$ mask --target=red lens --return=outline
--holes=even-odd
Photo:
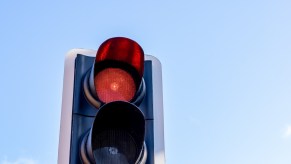
[[[134,97],[136,90],[136,88],[134,80],[130,74],[122,69],[118,68],[106,68],[98,73],[95,77],[94,81],[95,83],[95,87],[98,98],[103,102],[106,103],[119,100],[124,101],[129,101]]]

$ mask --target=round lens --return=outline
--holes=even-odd
[[[106,68],[98,73],[95,77],[95,87],[98,98],[103,102],[106,103],[119,100],[124,101],[129,101],[134,97],[136,90],[136,88],[134,80],[130,74],[122,69],[118,68]]]

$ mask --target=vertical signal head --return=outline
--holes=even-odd
[[[136,42],[130,39],[122,37],[116,37],[107,40],[101,44],[97,52],[96,56],[95,61],[90,74],[89,81],[90,92],[97,101],[101,103],[108,103],[114,101],[126,101],[131,102],[138,97],[139,90],[143,90],[142,81],[143,74],[144,70],[144,53],[140,45]]]
[[[102,44],[98,52],[89,50],[77,49],[70,51],[65,63],[64,84],[62,108],[58,163],[76,164],[77,163],[89,164],[100,163],[165,164],[164,149],[163,116],[162,93],[161,68],[160,62],[154,57],[144,55],[142,50],[138,44],[130,39],[117,37],[109,39]]]

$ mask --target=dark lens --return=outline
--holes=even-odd
[[[134,164],[139,154],[137,146],[132,136],[127,132],[123,130],[109,130],[101,133],[96,136],[95,141],[96,145],[93,148],[93,152],[96,163],[105,164]]]

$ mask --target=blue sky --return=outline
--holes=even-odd
[[[106,39],[116,36],[125,36],[137,41],[143,48],[146,53],[156,56],[162,62],[163,72],[166,159],[169,164],[183,163],[188,164],[291,164],[291,21],[291,0],[256,0],[234,1],[227,0],[217,1],[213,0],[193,1],[188,0],[174,1],[91,1],[87,0],[81,1],[28,1],[2,0],[0,4],[0,35],[1,61],[0,100],[1,104],[0,127],[2,131],[0,143],[0,164],[49,164],[56,163],[58,145],[64,60],[65,53],[73,48],[83,48],[96,49]]]

